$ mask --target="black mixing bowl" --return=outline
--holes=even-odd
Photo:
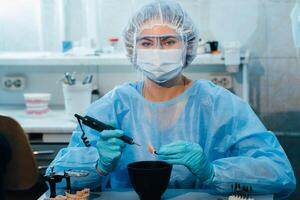
[[[141,162],[136,162],[128,164],[128,171],[131,183],[134,189],[139,196],[141,200],[159,200],[167,188],[169,182],[172,169],[172,165],[162,161],[139,161]]]

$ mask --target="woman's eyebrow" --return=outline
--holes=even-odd
[[[142,40],[146,40],[152,42],[154,41],[149,38],[145,37],[142,37],[137,40],[138,42]]]
[[[174,39],[177,40],[178,38],[174,36],[166,36],[168,37],[163,37],[162,40],[163,41],[170,39]]]

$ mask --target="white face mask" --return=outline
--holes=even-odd
[[[148,78],[158,83],[162,83],[167,81],[170,80],[178,75],[182,72],[183,62],[183,49],[166,49],[168,50],[160,49],[137,49],[137,64],[138,66],[144,73]]]

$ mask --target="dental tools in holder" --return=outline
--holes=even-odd
[[[81,138],[86,147],[87,147],[91,146],[82,127],[82,123],[83,124],[91,128],[100,132],[101,132],[104,130],[113,130],[117,129],[115,128],[97,120],[91,117],[87,116],[84,117],[77,114],[74,115],[77,119],[82,132],[82,134]],[[136,145],[141,146],[141,145],[137,143],[130,137],[126,135],[124,135],[120,137],[117,138],[120,139],[126,143],[131,145],[135,144]]]
[[[65,72],[64,76],[62,80],[65,84],[70,85],[75,85],[77,82],[77,80],[75,76],[76,72],[73,72],[72,74],[68,72]],[[87,75],[86,74],[82,81],[82,85],[88,84],[92,83],[93,77],[92,73]]]
[[[82,84],[85,85],[83,84],[88,84],[92,82],[93,76],[94,75],[90,74],[88,75],[83,79]]]
[[[72,75],[68,72],[67,71],[64,75],[64,83],[70,85],[75,85],[76,81],[75,76],[75,72],[72,73]]]
[[[76,113],[83,114],[91,103],[93,86],[92,82],[93,76],[92,74],[86,75],[83,76],[85,77],[82,81],[76,78],[75,76],[75,72],[73,73],[66,72],[63,79],[62,88],[64,100],[65,109],[66,113],[69,118],[74,119],[73,117],[74,113]]]

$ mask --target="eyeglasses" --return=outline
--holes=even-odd
[[[168,34],[166,35],[145,35],[137,38],[137,43],[136,41],[137,48],[144,49],[153,49],[157,48],[164,49],[175,49],[182,48],[183,42],[182,37],[176,34]]]

